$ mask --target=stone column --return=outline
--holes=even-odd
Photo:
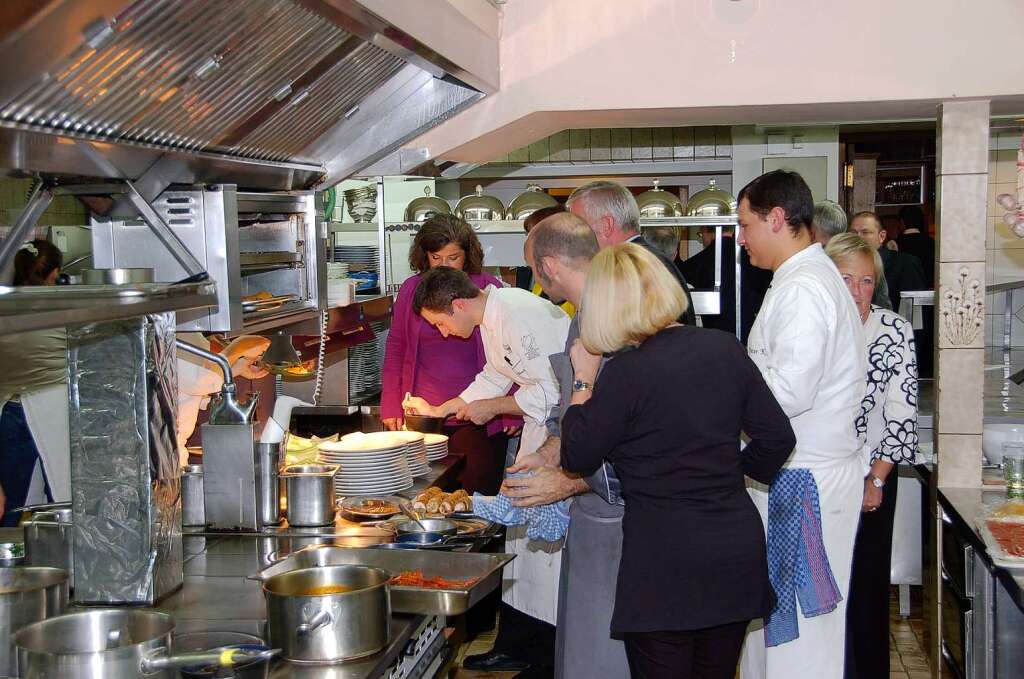
[[[937,454],[938,486],[976,487],[981,485],[984,355],[987,175],[989,136],[989,101],[947,101],[939,106],[937,140],[937,256],[938,286],[935,311],[937,340],[936,379],[935,447]]]

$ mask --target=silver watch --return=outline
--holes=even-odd
[[[592,384],[578,379],[575,379],[572,386],[572,392],[580,392],[590,390],[592,389]]]
[[[881,489],[884,487],[884,480],[872,474],[869,474],[868,477],[871,481],[872,485],[876,488]]]

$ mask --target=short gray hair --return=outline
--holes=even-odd
[[[608,215],[620,230],[626,232],[639,231],[640,212],[636,201],[632,193],[626,188],[618,183],[604,180],[598,180],[584,185],[576,189],[569,197],[566,204],[570,208],[574,202],[581,199],[585,201],[585,212],[589,219],[595,220]]]
[[[815,231],[823,233],[830,239],[848,230],[848,223],[847,216],[843,208],[833,200],[823,200],[814,205],[812,224]]]
[[[571,213],[559,213],[544,219],[531,229],[527,241],[533,253],[533,260],[539,276],[543,279],[547,279],[549,274],[544,270],[542,259],[546,257],[556,257],[566,263],[571,263],[579,270],[585,270],[600,248],[594,232],[584,220]]]
[[[681,236],[679,229],[668,226],[660,226],[656,227],[646,227],[642,229],[642,237],[669,259],[674,261],[679,255],[679,247]]]

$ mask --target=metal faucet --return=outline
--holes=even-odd
[[[179,349],[216,363],[223,373],[224,379],[220,393],[212,398],[209,410],[209,424],[249,424],[253,422],[255,410],[258,399],[259,392],[252,394],[249,400],[243,402],[238,399],[230,365],[224,357],[219,354],[208,351],[179,339],[175,339],[176,345]]]

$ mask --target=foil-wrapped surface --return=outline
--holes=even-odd
[[[175,434],[177,393],[174,316],[173,312],[128,320],[68,327],[68,366],[70,409],[71,476],[74,531],[75,601],[82,603],[125,604],[152,604],[182,584],[182,551],[179,508],[180,482]]]

